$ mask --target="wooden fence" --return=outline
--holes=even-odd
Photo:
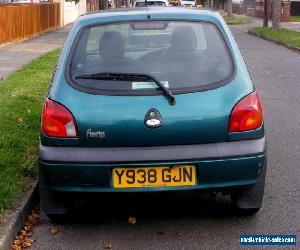
[[[29,38],[35,35],[55,29],[60,27],[60,3],[41,3],[39,4],[0,4],[0,44],[3,43]]]

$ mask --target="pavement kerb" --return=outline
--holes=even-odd
[[[5,230],[1,230],[0,234],[0,250],[10,250],[12,244],[15,237],[25,224],[26,221],[29,214],[35,206],[37,204],[38,196],[38,186],[36,181],[28,192],[24,194],[23,199],[20,205],[9,217],[4,223],[5,224],[1,225],[1,229],[3,228]]]
[[[250,30],[248,30],[248,33],[255,36],[268,41],[285,47],[291,50],[298,52],[300,52],[300,48],[297,48],[287,43],[280,41],[275,40],[258,34]]]

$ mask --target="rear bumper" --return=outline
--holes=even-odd
[[[114,148],[93,148],[47,147],[40,145],[40,169],[45,176],[50,189],[57,191],[70,192],[129,192],[175,190],[198,189],[220,189],[255,184],[258,180],[264,166],[266,148],[265,137],[260,139],[208,144],[176,146]],[[194,164],[196,167],[197,183],[195,186],[177,187],[153,188],[123,189],[114,189],[112,186],[112,169],[116,167],[125,166],[135,167],[148,166],[171,166],[180,164]]]
[[[66,147],[51,147],[40,145],[39,154],[41,161],[46,162],[77,163],[115,163],[140,162],[174,161],[208,159],[222,159],[230,157],[241,157],[261,154],[265,152],[266,146],[265,137],[259,139],[238,141],[192,145],[159,146],[153,147],[121,147],[99,148]]]

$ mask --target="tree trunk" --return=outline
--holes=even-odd
[[[214,0],[210,0],[210,9],[212,9],[213,11],[214,7]]]
[[[272,27],[275,29],[279,29],[280,27],[280,20],[282,9],[281,4],[281,0],[275,0],[273,1],[272,16]]]
[[[228,8],[228,16],[232,16],[232,0],[228,0],[227,2]]]
[[[115,3],[116,8],[121,8],[122,2],[122,0],[116,0],[114,1]]]
[[[210,0],[205,0],[205,8],[209,8],[210,4]]]
[[[103,2],[103,8],[104,10],[108,10],[108,2],[109,1],[105,0]]]
[[[264,14],[263,27],[268,27],[268,0],[265,0],[264,3]]]

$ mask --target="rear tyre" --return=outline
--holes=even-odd
[[[40,202],[41,208],[47,215],[50,219],[52,221],[56,221],[60,220],[61,221],[63,217],[67,214],[68,210],[67,201],[59,194],[50,190],[47,184],[45,176],[40,166],[39,171],[39,188]]]
[[[259,180],[256,184],[246,188],[242,189],[240,189],[231,193],[231,203],[236,212],[237,212],[242,215],[253,215],[259,211],[261,207],[263,202],[264,192],[266,174],[267,166],[267,158],[265,158],[263,169]]]

